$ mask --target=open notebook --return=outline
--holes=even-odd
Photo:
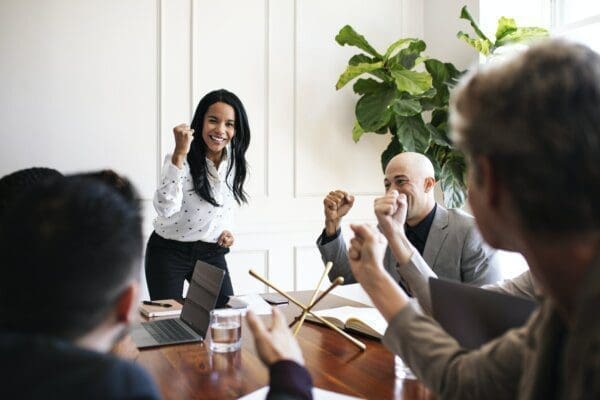
[[[383,336],[388,325],[386,321],[376,308],[368,307],[360,307],[345,306],[335,308],[316,311],[314,313],[327,320],[342,329],[347,329],[376,338],[381,339]],[[309,314],[307,320],[318,323],[321,323]]]

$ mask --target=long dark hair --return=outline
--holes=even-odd
[[[195,130],[196,138],[192,143],[187,159],[192,177],[195,192],[203,199],[216,207],[220,206],[215,200],[208,181],[208,177],[206,157],[206,145],[201,137],[205,113],[211,105],[218,102],[226,103],[234,109],[235,115],[235,134],[231,141],[231,151],[226,176],[226,183],[233,193],[235,199],[238,204],[247,203],[247,195],[243,187],[247,172],[247,166],[245,155],[250,143],[250,130],[246,112],[242,103],[236,95],[224,89],[220,89],[208,93],[200,100],[191,123],[191,128]],[[235,166],[235,172],[232,187],[227,179]]]

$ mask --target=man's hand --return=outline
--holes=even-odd
[[[354,277],[364,286],[369,283],[370,279],[382,274],[386,274],[382,264],[383,257],[385,250],[385,241],[381,234],[367,225],[350,225],[356,236],[350,242],[350,248],[348,252],[350,264]]]
[[[190,150],[191,144],[194,138],[194,130],[190,128],[187,124],[180,124],[173,128],[173,132],[175,141],[175,149],[172,156],[172,161],[174,165],[181,169],[183,166],[183,162]]]
[[[232,246],[234,242],[234,238],[233,234],[229,231],[228,230],[224,230],[221,234],[217,242],[217,244],[221,246],[222,247],[228,248]]]
[[[285,319],[281,312],[275,308],[272,308],[272,320],[271,325],[268,329],[262,321],[253,312],[249,310],[246,317],[248,325],[254,336],[256,348],[261,359],[268,367],[276,362],[283,360],[292,360],[303,366],[304,362],[301,350],[296,340],[289,329]]]
[[[407,297],[392,278],[385,270],[382,264],[382,259],[384,251],[384,247],[383,238],[381,234],[367,225],[350,225],[356,236],[350,242],[349,256],[350,264],[353,274],[367,293],[377,308],[388,322],[403,308],[408,304]]]
[[[327,236],[334,236],[340,226],[341,220],[349,211],[352,207],[355,199],[354,196],[350,195],[346,192],[340,190],[336,190],[329,193],[323,200],[325,219],[325,229]]]
[[[407,198],[405,194],[401,194],[395,190],[391,190],[382,197],[375,199],[374,204],[374,211],[383,234],[390,241],[396,236],[400,235],[404,236],[404,225],[406,221],[406,217],[408,208],[407,203]]]
[[[117,342],[116,342],[114,346],[111,350],[111,353],[122,358],[132,360],[136,360],[140,353],[136,345],[133,341],[131,335],[127,334]]]

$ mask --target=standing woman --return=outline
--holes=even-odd
[[[158,215],[154,222],[154,230],[147,244],[145,267],[147,281],[151,299],[165,299],[182,297],[184,279],[190,281],[197,259],[223,269],[226,273],[217,302],[217,307],[225,306],[233,290],[225,256],[234,242],[231,226],[235,206],[248,201],[244,190],[247,168],[245,156],[250,140],[250,131],[247,116],[243,105],[236,95],[222,88],[209,93],[202,98],[197,107],[191,126],[180,124],[174,128],[175,148],[172,154],[168,154],[163,165],[161,182],[155,194],[153,203]]]

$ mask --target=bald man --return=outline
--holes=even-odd
[[[376,199],[375,215],[381,212],[376,205],[402,193],[406,195],[408,204],[405,228],[393,232],[383,231],[389,242],[391,234],[401,239],[412,256],[407,260],[403,258],[400,264],[392,250],[388,245],[384,257],[384,265],[389,274],[410,294],[417,296],[428,291],[420,286],[427,284],[427,276],[440,277],[480,286],[498,281],[501,277],[495,257],[495,252],[482,241],[471,216],[459,209],[446,209],[435,202],[434,195],[435,178],[433,166],[427,157],[418,153],[404,152],[391,159],[386,167],[384,183],[386,193],[382,198]],[[343,276],[346,283],[356,283],[349,264],[346,246],[340,231],[341,220],[352,208],[355,198],[344,191],[338,190],[329,193],[324,199],[325,229],[317,240],[317,245],[324,262],[333,261],[333,267],[328,277],[332,280],[338,276]]]

